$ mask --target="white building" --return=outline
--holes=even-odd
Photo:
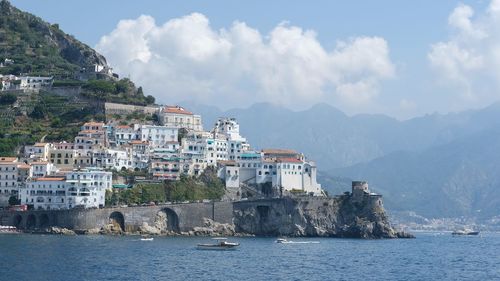
[[[67,208],[71,208],[81,206],[85,208],[98,207],[104,207],[105,201],[105,190],[111,190],[112,186],[112,172],[107,172],[99,168],[84,168],[86,169],[74,170],[66,174],[67,200]]]
[[[179,106],[166,106],[160,109],[159,114],[159,118],[160,124],[169,127],[180,128],[184,128],[190,130],[199,131],[203,131],[202,121],[200,115],[196,115],[189,111]]]
[[[247,151],[241,154],[240,159],[226,162],[221,162],[222,166],[218,173],[220,177],[224,179],[226,183],[226,187],[237,188],[243,186],[250,186],[257,187],[264,184],[270,184],[275,192],[289,192],[301,194],[311,194],[319,196],[323,193],[321,186],[316,180],[317,170],[314,162],[304,160],[303,155],[289,150],[265,150],[271,153]],[[295,157],[282,157],[293,155]]]
[[[52,85],[53,81],[53,77],[40,77],[26,76],[24,77],[20,77],[20,89],[27,90],[38,90],[44,88],[50,88]]]
[[[24,148],[24,156],[31,159],[46,161],[48,160],[49,152],[50,148],[52,147],[50,143],[36,143],[33,145],[26,145]]]
[[[111,188],[111,172],[106,172],[100,169],[94,168],[86,168],[88,169],[74,170],[69,172],[64,176],[57,176],[34,178],[26,182],[26,186],[20,190],[20,196],[21,204],[26,204],[36,209],[42,209],[46,210],[53,209],[69,209],[77,207],[88,208],[96,208],[103,207],[105,203],[105,191]]]
[[[124,125],[121,125],[113,127],[113,138],[116,146],[121,146],[130,142],[134,140],[136,140],[140,139],[139,137],[138,130],[134,129],[135,128],[130,126]]]
[[[66,181],[64,177],[43,177],[41,178],[37,178],[27,182],[25,186],[20,190],[19,199],[21,200],[21,204],[25,204],[37,210],[41,209],[48,210],[68,209]]]
[[[178,142],[178,132],[179,128],[172,126],[165,126],[143,125],[135,125],[138,131],[139,139],[142,141],[148,141],[151,147],[166,147],[169,143]]]
[[[53,164],[49,162],[43,161],[36,161],[38,162],[34,162],[30,163],[31,169],[31,175],[33,178],[44,177],[51,175],[56,172],[56,170]]]

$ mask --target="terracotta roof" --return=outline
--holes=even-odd
[[[16,168],[23,169],[30,169],[31,167],[30,165],[26,164],[21,164],[16,166],[18,167]]]
[[[133,128],[127,125],[119,125],[117,126],[116,127],[116,128],[121,129],[131,129]]]
[[[84,126],[104,126],[105,124],[101,122],[88,122],[83,125]]]
[[[133,140],[129,142],[131,143],[129,144],[147,144],[150,142],[146,141],[137,140]]]
[[[262,152],[266,154],[299,154],[296,151],[288,149],[262,149]]]
[[[193,113],[179,106],[166,106],[163,110],[163,112],[169,113],[182,114],[189,115],[193,115]]]
[[[103,132],[99,130],[83,130],[78,133],[80,134],[102,134]]]
[[[48,144],[46,143],[36,143],[35,142],[34,147],[42,147]]]
[[[3,162],[13,162],[17,161],[17,157],[0,157],[0,163]]]
[[[304,162],[300,160],[295,158],[282,158],[277,160],[280,162],[289,163],[302,163]]]
[[[218,159],[217,164],[228,166],[232,166],[236,165],[236,162],[233,160],[219,160]]]
[[[66,179],[63,177],[44,177],[40,178],[36,178],[35,181],[63,181]]]
[[[30,164],[35,165],[45,165],[50,163],[46,161],[39,161],[37,162],[33,162]]]

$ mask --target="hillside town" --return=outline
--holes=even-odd
[[[208,131],[203,128],[202,117],[180,106],[138,106],[106,103],[106,115],[125,114],[133,112],[154,115],[157,122],[148,124],[143,123],[125,124],[111,120],[107,122],[85,122],[72,142],[40,142],[24,146],[19,157],[0,157],[0,207],[7,207],[15,198],[19,204],[31,209],[55,210],[77,208],[104,208],[106,190],[131,187],[134,182],[126,178],[116,176],[118,172],[143,172],[144,176],[133,179],[150,182],[177,181],[182,175],[198,176],[209,167],[216,170],[218,177],[225,183],[227,200],[239,200],[245,192],[276,195],[291,194],[311,196],[324,196],[323,190],[316,180],[316,165],[301,153],[287,149],[254,149],[240,133],[240,126],[235,118],[220,117]]]

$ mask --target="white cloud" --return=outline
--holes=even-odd
[[[457,102],[463,108],[476,105],[483,105],[499,99],[500,85],[500,0],[493,0],[485,11],[475,15],[475,11],[469,6],[460,4],[453,10],[448,19],[451,32],[448,40],[432,44],[428,57],[430,64],[437,74],[436,79],[444,84],[452,87],[461,94],[461,102]]]
[[[269,34],[264,36],[257,30],[237,21],[228,29],[214,30],[205,16],[197,12],[183,17],[170,20],[162,25],[157,25],[152,17],[143,15],[134,20],[122,20],[110,34],[102,37],[96,48],[100,52],[107,57],[109,62],[120,75],[130,77],[163,103],[173,103],[178,101],[195,99],[202,102],[216,104],[222,107],[239,106],[255,102],[266,101],[294,107],[302,107],[321,101],[333,101],[342,103],[347,107],[370,103],[378,95],[381,81],[393,77],[396,69],[390,59],[388,44],[382,37],[357,37],[338,42],[332,51],[325,50],[318,40],[315,32],[285,23],[278,24]]]

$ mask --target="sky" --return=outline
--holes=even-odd
[[[130,1],[108,0],[65,1],[51,0],[37,1],[11,0],[12,4],[23,10],[33,13],[47,21],[59,24],[62,29],[102,53],[116,72],[122,77],[129,77],[161,103],[170,104],[191,100],[225,109],[237,107],[247,107],[256,102],[269,102],[302,111],[317,103],[327,103],[349,114],[366,113],[382,113],[401,119],[437,112],[445,113],[483,107],[500,100],[500,0],[451,1],[447,0],[399,1],[395,0],[365,1],[245,1],[164,1],[156,0]]]

